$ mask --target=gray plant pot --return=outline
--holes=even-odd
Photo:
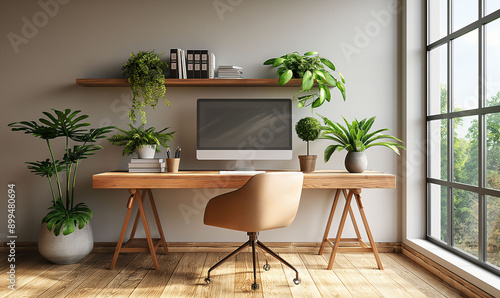
[[[156,149],[156,145],[145,145],[140,148],[137,148],[137,152],[138,158],[145,159],[153,159],[155,156]]]
[[[46,259],[56,264],[72,264],[78,262],[90,253],[94,245],[92,227],[89,221],[81,231],[77,226],[75,231],[68,235],[63,235],[62,232],[57,236],[54,235],[53,231],[48,231],[47,228],[46,223],[42,224],[39,235],[38,244],[38,249],[41,255]]]
[[[348,152],[345,159],[345,166],[347,170],[351,173],[361,173],[365,170],[366,170],[368,162],[367,159],[365,152]]]

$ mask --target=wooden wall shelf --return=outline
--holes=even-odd
[[[278,87],[278,79],[166,79],[164,84],[168,87]],[[76,84],[87,87],[128,87],[130,86],[127,79],[76,79]],[[301,87],[301,79],[292,79],[284,86],[289,87]]]

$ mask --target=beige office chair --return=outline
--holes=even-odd
[[[294,219],[297,212],[300,200],[303,182],[303,172],[280,172],[278,173],[266,173],[255,175],[240,189],[214,197],[208,203],[205,210],[204,219],[204,224],[218,227],[247,232],[249,240],[208,270],[208,275],[205,281],[209,285],[211,281],[210,276],[211,271],[247,247],[251,245],[252,249],[254,281],[251,288],[256,291],[259,287],[256,280],[256,247],[259,247],[296,272],[296,278],[292,281],[297,285],[301,283],[296,269],[258,240],[258,232],[266,230],[288,227]],[[264,270],[268,271],[270,267],[266,260]]]

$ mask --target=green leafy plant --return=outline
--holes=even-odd
[[[81,122],[89,117],[85,115],[79,115],[79,110],[72,112],[69,108],[62,112],[53,108],[53,114],[44,111],[45,118],[40,118],[39,122],[29,121],[13,122],[8,125],[14,131],[22,131],[26,134],[30,134],[45,141],[51,157],[43,161],[27,162],[29,169],[36,175],[47,178],[50,186],[53,205],[49,208],[50,212],[42,219],[42,223],[47,223],[47,228],[50,232],[54,227],[54,234],[58,237],[62,228],[63,235],[71,234],[77,228],[82,229],[90,220],[93,212],[83,203],[74,204],[77,172],[80,161],[93,154],[102,147],[94,143],[99,139],[104,138],[106,133],[113,131],[112,126],[98,128],[84,129],[89,123]],[[65,152],[61,160],[55,159],[50,141],[57,138],[65,138]],[[60,177],[64,172],[65,180]],[[74,143],[72,148],[70,142]]]
[[[160,147],[169,148],[168,143],[174,139],[173,134],[176,132],[164,132],[170,128],[165,128],[159,131],[154,131],[157,130],[153,127],[145,129],[143,124],[136,128],[132,124],[128,124],[131,130],[127,130],[116,128],[122,133],[115,134],[107,140],[112,144],[118,146],[124,146],[123,152],[122,156],[134,154],[138,148],[141,148],[145,145],[156,145],[156,152],[160,152]]]
[[[330,145],[324,150],[324,159],[326,163],[335,151],[340,151],[344,149],[351,152],[361,152],[373,146],[384,146],[399,154],[399,148],[406,149],[399,142],[403,143],[401,140],[393,136],[385,134],[381,134],[381,132],[390,130],[386,128],[370,132],[370,130],[375,120],[375,116],[369,119],[364,119],[360,121],[356,119],[350,124],[344,117],[345,126],[337,122],[333,122],[323,116],[319,116],[323,119],[325,126],[321,126],[321,134],[320,139],[328,139],[338,144]],[[380,141],[383,139],[388,139],[395,140],[396,142],[392,141]]]
[[[136,54],[132,53],[126,63],[122,66],[123,76],[128,78],[133,95],[132,107],[128,114],[129,118],[135,123],[137,118],[136,111],[140,114],[142,124],[146,124],[146,114],[142,109],[148,105],[154,108],[158,103],[160,99],[164,99],[167,106],[171,104],[165,97],[166,88],[165,87],[165,77],[164,73],[168,65],[158,58],[163,54],[158,54],[153,51],[141,51]],[[139,99],[142,95],[143,100]]]
[[[340,79],[338,80],[331,74],[327,68],[333,71],[337,71],[334,65],[330,60],[319,56],[319,53],[315,51],[309,51],[302,56],[295,52],[286,54],[278,58],[272,58],[265,61],[263,65],[271,65],[278,68],[277,73],[279,77],[279,85],[282,86],[289,82],[292,78],[302,78],[301,90],[295,93],[293,100],[298,99],[298,107],[311,106],[312,109],[319,107],[326,101],[330,102],[331,98],[329,87],[337,87],[345,102],[346,96],[345,85],[345,79],[338,71],[337,73]],[[317,82],[317,89],[313,89],[315,81]]]
[[[321,124],[316,118],[310,117],[301,118],[297,123],[295,127],[296,132],[299,138],[307,143],[307,155],[309,155],[309,142],[316,140],[320,136],[321,128]]]

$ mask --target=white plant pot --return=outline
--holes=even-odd
[[[78,262],[90,253],[94,245],[92,227],[89,221],[83,229],[76,228],[74,232],[68,235],[63,235],[62,232],[57,236],[54,235],[53,230],[48,232],[46,223],[42,224],[39,235],[38,244],[38,249],[41,255],[46,259],[56,264],[72,264]]]
[[[137,152],[138,158],[145,159],[152,159],[155,157],[156,149],[156,145],[145,145],[140,148],[137,148]]]

